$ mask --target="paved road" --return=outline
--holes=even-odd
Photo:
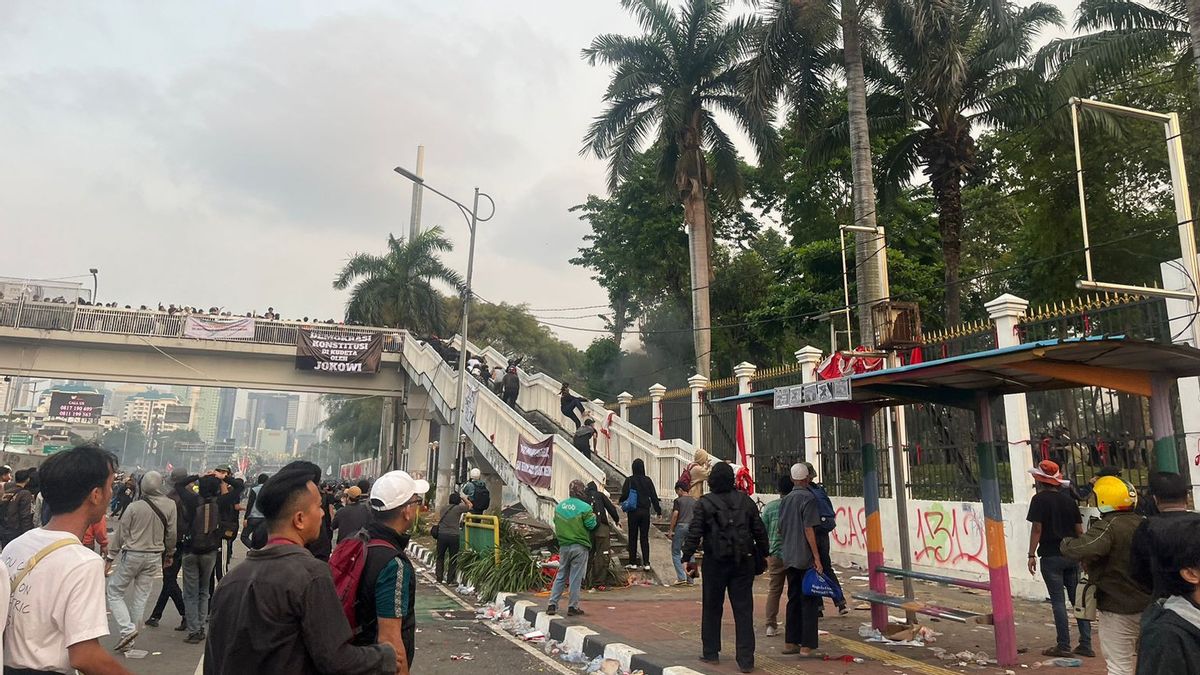
[[[418,625],[417,650],[414,664],[416,672],[434,674],[462,673],[464,667],[476,667],[502,673],[571,673],[530,653],[517,644],[497,635],[486,625],[474,619],[474,611],[464,610],[461,605],[441,592],[439,588],[422,575],[417,598]],[[203,653],[203,645],[191,645],[184,642],[185,633],[172,630],[181,621],[173,606],[169,605],[159,628],[144,628],[133,648],[149,652],[143,659],[125,659],[124,664],[135,673],[147,675],[192,675],[196,672]],[[101,641],[110,648],[116,641],[117,628],[110,618],[110,636]],[[452,660],[451,655],[469,655],[475,663]],[[158,593],[157,585],[150,599],[152,604]],[[238,551],[235,562],[241,558],[245,551]]]

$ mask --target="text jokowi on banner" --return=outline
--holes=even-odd
[[[516,473],[518,480],[533,487],[550,488],[551,480],[553,440],[552,436],[538,443],[534,444],[519,436],[516,464]]]
[[[382,334],[349,333],[332,330],[308,329],[298,329],[296,368],[300,370],[311,370],[336,373],[350,373],[373,374],[378,372],[382,353]]]

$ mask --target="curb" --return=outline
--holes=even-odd
[[[545,634],[547,638],[557,640],[569,650],[581,652],[590,659],[598,657],[616,659],[625,671],[642,671],[647,675],[703,675],[697,671],[683,666],[673,665],[667,660],[654,656],[581,624],[569,623],[567,619],[548,615],[544,609],[528,600],[520,600],[516,593],[498,593],[495,602],[512,609],[513,616],[520,617]]]
[[[498,593],[495,603],[512,609],[513,616],[518,616],[546,634],[547,638],[556,640],[564,645],[568,650],[582,652],[590,659],[600,657],[616,659],[625,671],[642,671],[647,675],[704,675],[698,671],[683,666],[673,665],[667,660],[654,656],[620,641],[615,637],[607,636],[584,625],[568,622],[566,618],[548,616],[544,609],[530,601],[522,600],[515,593]],[[419,544],[410,543],[407,552],[411,560],[432,569],[434,565],[434,552]]]

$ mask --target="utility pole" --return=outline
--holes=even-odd
[[[420,223],[421,218],[423,187],[423,181],[414,179],[412,191],[412,203],[410,221],[409,242],[413,241],[419,236],[421,229]],[[418,179],[423,178],[424,145],[418,145],[415,171],[415,175]]]

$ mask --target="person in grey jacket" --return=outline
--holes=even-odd
[[[269,536],[265,547],[248,552],[246,560],[227,573],[213,595],[203,666],[205,675],[257,675],[261,673],[287,673],[291,675],[394,675],[401,665],[395,649],[390,644],[352,645],[352,632],[336,592],[329,565],[317,559],[304,547],[321,535],[323,516],[319,466],[299,460],[282,468],[260,489],[256,500]]]
[[[115,648],[119,651],[129,648],[138,634],[138,625],[144,615],[145,606],[155,581],[162,578],[164,567],[170,567],[175,553],[178,527],[176,505],[165,493],[162,474],[150,470],[141,479],[142,497],[130,504],[124,511],[110,540],[108,565],[116,567],[107,584],[107,600],[115,622],[119,627],[121,636]],[[133,586],[132,602],[126,603],[126,593]]]

